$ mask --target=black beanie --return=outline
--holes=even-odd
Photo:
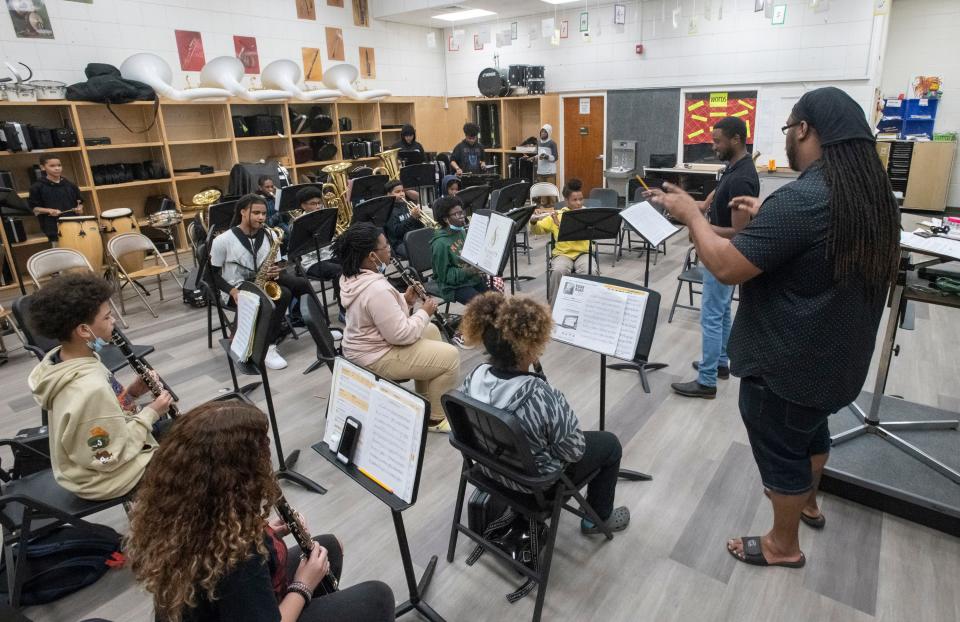
[[[875,138],[872,130],[867,122],[862,108],[845,92],[835,87],[824,87],[805,93],[794,106],[792,113],[794,122],[805,121],[817,131],[821,147],[853,140],[867,140],[873,142]]]

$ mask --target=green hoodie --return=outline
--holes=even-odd
[[[479,285],[483,280],[483,275],[471,272],[462,267],[460,257],[466,236],[466,230],[455,231],[446,226],[435,231],[431,242],[433,274],[445,302],[453,301],[455,290],[460,287]]]
[[[53,363],[60,350],[59,346],[51,350],[29,375],[28,384],[37,402],[49,412],[49,437],[52,466],[56,482],[83,499],[97,500],[112,499],[130,492],[139,481],[158,443],[152,435],[152,426],[159,418],[158,413],[148,406],[135,413],[124,410],[112,385],[113,375],[103,366],[98,357],[84,357]]]

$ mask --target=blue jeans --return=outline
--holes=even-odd
[[[698,383],[704,386],[717,386],[717,366],[729,367],[727,347],[732,322],[731,311],[731,304],[734,286],[725,285],[716,279],[706,268],[701,265],[703,276],[700,319],[702,336],[702,357],[699,363]]]

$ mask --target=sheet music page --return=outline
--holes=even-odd
[[[344,423],[349,415],[361,422],[362,427],[355,455],[359,455],[365,442],[366,419],[373,393],[377,383],[375,376],[341,358],[336,358],[328,403],[328,411],[323,440],[331,450],[336,450]]]
[[[642,326],[645,309],[648,299],[648,293],[643,291],[629,290],[610,285],[605,285],[606,289],[623,293],[626,298],[623,317],[621,322],[619,338],[614,356],[624,360],[633,360]]]
[[[394,494],[409,503],[413,497],[425,411],[424,402],[404,390],[384,381],[380,381],[371,393],[367,418],[360,436],[364,439],[363,451],[355,454],[355,463],[373,475],[381,482],[393,490]]]
[[[497,276],[501,261],[509,245],[513,233],[514,221],[509,217],[496,213],[492,213],[487,224],[484,239],[483,254],[478,266],[492,276]]]
[[[608,355],[616,355],[619,349],[620,335],[627,303],[627,294],[608,288],[598,283],[564,275],[558,288],[553,309],[554,330],[552,338],[580,347]]]
[[[653,246],[657,246],[679,229],[672,224],[647,201],[632,205],[620,212],[621,217]]]
[[[231,343],[231,352],[241,361],[246,361],[250,358],[256,327],[256,323],[260,301],[259,296],[253,293],[241,290],[238,295],[237,328]]]
[[[484,250],[487,230],[489,219],[486,215],[474,214],[471,218],[461,255],[462,259],[476,266],[481,265],[484,255]]]
[[[909,232],[901,231],[900,236],[900,242],[901,246],[909,250],[913,250],[920,252],[928,251],[937,256],[943,256],[955,259],[960,260],[960,241],[957,241],[942,237],[936,237],[924,238]]]

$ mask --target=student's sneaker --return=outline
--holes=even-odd
[[[465,342],[461,332],[457,332],[454,336],[452,342],[458,347],[465,350],[471,350],[475,348],[475,346],[469,345]]]
[[[345,325],[346,320],[345,313],[344,311],[340,311],[338,315],[338,319],[341,324]]]
[[[430,432],[443,433],[448,434],[452,431],[446,419],[445,419],[436,424],[430,423],[428,430]]]
[[[276,345],[270,345],[265,358],[265,364],[268,369],[277,370],[283,369],[287,367],[287,361],[278,353]]]
[[[343,336],[343,331],[340,329],[335,327],[330,329],[330,333],[335,343],[342,342]]]

